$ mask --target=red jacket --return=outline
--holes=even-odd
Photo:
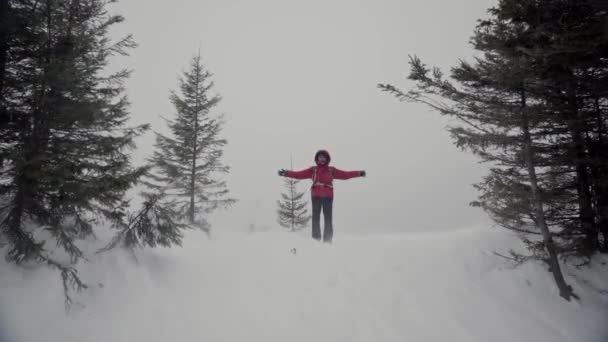
[[[315,167],[311,167],[300,171],[286,171],[285,176],[296,179],[313,179],[315,168],[316,168],[316,175],[315,184],[312,185],[311,189],[312,197],[326,197],[333,198],[333,179],[345,180],[362,175],[360,171],[343,171],[329,166],[330,158],[328,158],[328,161],[326,165],[322,165],[315,161],[318,165]],[[329,157],[329,152],[322,150],[316,154],[323,153]]]

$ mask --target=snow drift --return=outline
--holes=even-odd
[[[582,300],[566,303],[558,295],[549,273],[539,264],[530,263],[513,269],[508,261],[493,254],[520,245],[516,238],[498,230],[477,228],[446,233],[408,233],[385,235],[344,235],[338,231],[333,245],[319,244],[308,238],[308,232],[299,235],[278,231],[249,234],[224,233],[209,240],[201,233],[189,233],[182,248],[146,250],[139,253],[137,263],[128,252],[118,251],[91,257],[91,262],[80,267],[82,277],[91,287],[77,297],[78,302],[67,315],[64,311],[62,289],[57,273],[46,269],[23,269],[0,263],[0,339],[11,341],[275,341],[439,341],[494,342],[532,341],[536,342],[583,341],[608,341],[608,295],[605,290],[608,279],[606,259],[598,259],[588,268],[565,267],[567,279]]]

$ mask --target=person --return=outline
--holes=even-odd
[[[278,172],[280,176],[298,179],[311,179],[313,183],[311,187],[312,207],[312,237],[316,240],[321,240],[320,219],[321,210],[324,216],[323,242],[331,242],[333,237],[333,225],[332,221],[333,207],[333,196],[334,198],[333,183],[333,179],[345,180],[357,177],[366,177],[366,171],[343,171],[329,165],[331,161],[331,157],[328,151],[324,150],[320,150],[315,155],[314,161],[316,165],[300,171],[286,170],[282,169]]]

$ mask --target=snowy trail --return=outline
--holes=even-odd
[[[552,341],[605,341],[608,328],[602,323],[608,312],[608,298],[590,289],[606,283],[606,267],[586,278],[587,284],[570,279],[576,290],[584,295],[581,303],[566,303],[558,299],[548,274],[538,270],[539,265],[526,265],[514,270],[506,269],[505,261],[490,253],[516,241],[500,232],[472,229],[450,233],[349,236],[339,235],[332,246],[315,243],[306,237],[280,232],[269,232],[250,235],[224,234],[211,241],[198,234],[192,234],[182,248],[144,251],[137,266],[124,252],[107,255],[94,262],[82,275],[94,287],[78,298],[86,307],[77,308],[65,317],[56,275],[48,271],[22,272],[2,264],[0,272],[21,272],[22,279],[0,278],[0,303],[8,331],[16,341],[266,341],[447,341]],[[31,329],[32,319],[39,329]]]

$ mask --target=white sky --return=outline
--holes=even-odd
[[[391,83],[408,90],[408,54],[417,54],[426,63],[447,68],[462,58],[470,58],[473,52],[468,43],[477,19],[486,17],[485,10],[496,2],[489,0],[450,1],[434,0],[278,1],[197,0],[149,1],[122,0],[110,9],[125,16],[127,21],[114,31],[117,36],[132,32],[138,45],[129,58],[115,61],[114,67],[125,65],[135,70],[127,85],[134,120],[139,123],[150,122],[154,130],[164,130],[161,115],[170,116],[174,111],[168,99],[170,90],[177,88],[177,78],[200,48],[204,62],[214,75],[215,89],[223,98],[217,113],[225,113],[227,121],[223,135],[229,141],[224,160],[233,169],[227,178],[232,196],[240,200],[232,209],[214,214],[214,229],[245,230],[249,224],[276,227],[276,202],[284,186],[277,169],[288,168],[291,154],[297,169],[311,166],[315,151],[323,147],[331,152],[333,166],[347,170],[366,169],[369,177],[337,182],[334,206],[336,236],[342,232],[378,232],[459,228],[489,221],[484,213],[467,205],[477,197],[471,184],[480,180],[484,169],[473,156],[456,148],[444,129],[447,122],[423,106],[403,103],[377,89],[376,83]],[[148,157],[152,151],[153,134],[139,140],[138,160]],[[301,189],[307,191],[310,182],[302,182]]]

